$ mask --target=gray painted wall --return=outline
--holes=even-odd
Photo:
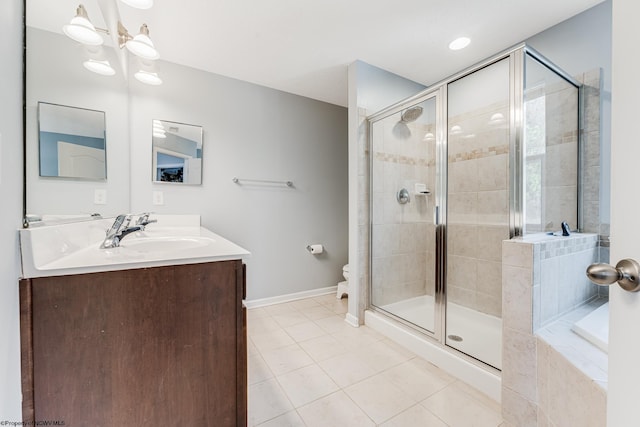
[[[29,53],[27,113],[30,125],[28,131],[28,211],[40,214],[77,214],[97,212],[109,217],[120,212],[194,213],[202,215],[203,225],[247,248],[254,254],[248,262],[248,300],[272,297],[336,285],[342,278],[342,267],[347,261],[347,109],[163,61],[157,65],[165,84],[155,87],[144,85],[131,77],[129,88],[125,88],[119,76],[105,77],[89,73],[81,66],[82,54],[65,36],[28,28],[29,46],[41,47]],[[36,108],[38,100],[106,111],[108,177],[106,182],[88,182],[38,177]],[[152,118],[202,126],[204,130],[203,165],[203,186],[152,184]],[[292,180],[296,188],[238,186],[230,181],[234,176],[272,180]],[[107,205],[94,205],[92,195],[95,189],[107,189]],[[304,248],[313,242],[325,245],[326,254],[312,257]],[[152,204],[152,191],[163,191],[165,205],[158,206]],[[52,52],[60,52],[55,61]]]
[[[2,205],[0,212],[0,253],[0,332],[0,420],[21,421],[20,361],[19,320],[18,288],[19,264],[17,229],[21,226],[22,206],[22,31],[22,17],[23,9],[21,0],[3,0],[0,4],[0,70],[0,198]]]
[[[347,263],[348,222],[347,153],[347,112],[345,108],[278,91],[167,62],[160,62],[160,70],[164,84],[153,88],[131,79],[130,89],[131,211],[153,211],[159,213],[196,213],[201,215],[203,225],[244,247],[253,254],[248,261],[248,300],[273,297],[336,285],[342,278],[342,266]],[[197,186],[151,182],[151,131],[153,118],[202,126],[204,131],[203,154],[203,185]],[[294,188],[278,185],[239,185],[232,182],[232,177],[293,181]],[[318,256],[309,255],[305,246],[315,243],[324,244],[326,252]],[[153,191],[163,191],[164,206],[152,205]]]

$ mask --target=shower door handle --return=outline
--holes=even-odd
[[[436,226],[439,225],[440,219],[440,210],[439,206],[435,206],[434,209],[434,223]]]
[[[598,285],[603,286],[611,285],[617,282],[624,290],[631,292],[636,292],[640,291],[640,264],[636,261],[632,259],[623,259],[614,267],[610,265],[601,263],[593,264],[588,267],[586,271],[587,277],[593,282]]]

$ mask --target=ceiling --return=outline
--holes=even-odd
[[[347,66],[355,60],[360,60],[426,85],[433,83],[522,41],[535,34],[601,2],[597,0],[407,0],[400,2],[381,0],[156,0],[154,7],[148,10],[136,10],[118,1],[121,19],[134,36],[142,23],[148,23],[151,37],[160,53],[161,59],[342,106],[347,106]],[[61,28],[75,13],[79,0],[27,0],[27,15],[28,25],[61,33]],[[98,3],[111,0],[82,0],[94,25],[104,27]],[[452,39],[463,35],[473,39],[469,47],[460,51],[450,51],[447,46]]]

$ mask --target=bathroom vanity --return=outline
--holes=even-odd
[[[244,258],[249,253],[236,246],[232,252],[199,248],[200,257],[181,258],[181,253],[194,250],[184,243],[184,230],[172,234],[178,249],[170,257],[167,243],[161,243],[164,260],[134,262],[125,268],[120,265],[85,266],[99,271],[66,274],[70,267],[38,270],[20,281],[20,296],[23,408],[23,421],[58,420],[69,426],[163,425],[240,426],[247,424],[246,310],[243,305],[246,288]],[[142,247],[150,253],[155,242],[149,240],[142,246],[140,240],[159,238],[150,231],[135,237],[127,237],[119,247],[104,256],[129,255],[132,247]],[[214,234],[200,231],[200,235],[225,244],[227,249],[233,244]],[[35,248],[39,239],[32,234],[23,239],[23,250],[29,247],[28,237]],[[188,233],[196,240],[196,227]]]

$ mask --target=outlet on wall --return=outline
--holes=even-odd
[[[162,205],[164,204],[164,200],[163,193],[162,191],[153,191],[152,197],[152,201],[153,205]]]
[[[107,202],[107,190],[105,189],[95,189],[94,192],[94,204],[99,205],[105,205]]]

